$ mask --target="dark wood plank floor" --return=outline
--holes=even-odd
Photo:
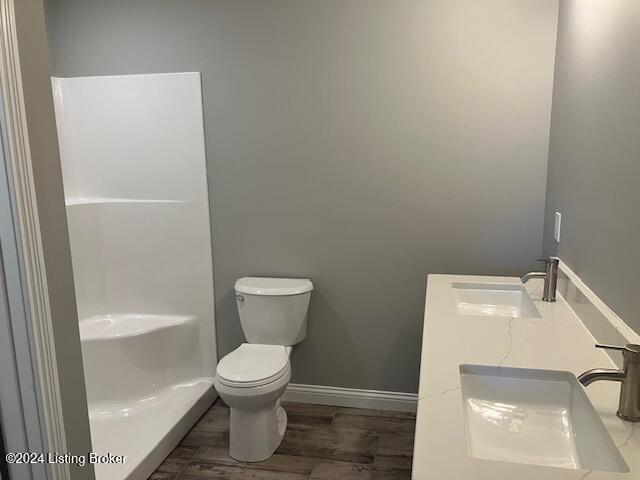
[[[204,480],[208,479],[253,480],[410,480],[416,415],[408,413],[324,406],[287,402],[282,403],[288,415],[288,426],[284,439],[275,454],[266,461],[258,463],[245,463],[236,461],[228,456],[229,408],[219,399],[190,431],[176,448],[151,476],[149,480]]]

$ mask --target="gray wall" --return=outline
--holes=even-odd
[[[312,297],[308,338],[293,351],[294,382],[413,392],[417,389],[425,281],[428,272],[520,274],[541,254],[549,124],[558,0],[162,0],[48,0],[48,21],[55,75],[68,76],[195,70],[202,72],[214,244],[214,261],[219,352],[222,356],[244,340],[232,296],[234,280],[246,274],[311,277],[316,287]]]
[[[637,285],[640,266],[640,217],[638,211],[640,207],[640,68],[640,3],[636,0],[613,0],[602,2],[575,0],[562,0],[560,12],[550,147],[545,232],[545,251],[557,253],[619,316],[640,333],[640,298]],[[553,240],[553,218],[555,210],[563,213],[560,245]]]

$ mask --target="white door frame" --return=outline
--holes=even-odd
[[[31,333],[28,327],[27,307],[22,286],[22,271],[14,221],[13,203],[7,172],[7,157],[4,122],[0,121],[0,163],[2,167],[0,171],[0,418],[3,427],[5,452],[45,452],[36,390],[32,387],[36,384],[31,344]],[[14,480],[46,478],[46,471],[43,465],[7,465]]]
[[[1,119],[4,151],[0,185],[0,212],[0,236],[2,260],[0,299],[0,320],[6,317],[2,339],[12,344],[11,351],[5,350],[14,358],[0,372],[2,382],[7,380],[8,391],[13,370],[14,402],[0,397],[5,435],[5,448],[10,452],[12,448],[39,449],[44,452],[67,453],[67,447],[53,333],[52,319],[32,167],[16,30],[15,0],[0,0],[0,96],[2,100]],[[66,480],[72,478],[67,464],[52,464],[45,469],[31,468],[30,476],[24,476],[26,468],[21,468],[14,478],[22,478]],[[12,429],[4,422],[11,414],[14,420]]]

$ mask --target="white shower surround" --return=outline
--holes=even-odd
[[[128,456],[124,465],[96,465],[97,480],[145,479],[216,397],[213,387],[216,359],[211,241],[204,139],[200,73],[172,73],[166,74],[64,78],[52,78],[61,156],[93,447],[94,452]]]

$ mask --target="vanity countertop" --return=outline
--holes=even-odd
[[[560,296],[555,304],[541,301],[542,281],[533,279],[525,287],[543,318],[516,318],[458,314],[452,287],[452,282],[504,283],[522,285],[518,277],[501,277],[449,275],[430,275],[428,279],[423,334],[419,394],[412,478],[418,480],[569,480],[640,479],[640,424],[621,421],[616,415],[620,385],[614,382],[597,382],[586,388],[587,394],[629,467],[630,473],[616,473],[569,469],[544,466],[476,459],[468,455],[464,421],[459,368],[460,364],[472,364],[569,371],[576,375],[593,368],[616,368],[609,355],[593,347],[596,341],[565,301]]]

